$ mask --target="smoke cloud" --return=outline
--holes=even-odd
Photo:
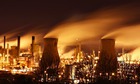
[[[140,32],[140,13],[139,8],[140,10],[140,5],[137,3],[129,3],[124,5],[103,7],[95,11],[89,13],[89,12],[85,14],[86,13],[76,13],[74,14],[69,18],[61,22],[58,22],[57,25],[53,26],[53,28],[47,28],[50,27],[45,25],[38,26],[35,28],[29,28],[30,26],[24,26],[22,29],[22,30],[17,30],[10,32],[0,36],[0,42],[3,42],[3,38],[1,38],[5,35],[7,36],[7,39],[10,45],[17,45],[16,40],[17,40],[16,36],[20,35],[21,37],[21,48],[24,48],[30,46],[31,42],[31,36],[34,36],[38,39],[34,40],[37,42],[35,43],[39,43],[43,44],[43,38],[54,37],[58,38],[58,44],[59,52],[67,54],[65,52],[66,47],[72,45],[76,45],[79,43],[82,45],[84,45],[92,50],[94,49],[92,48],[98,48],[94,46],[100,46],[100,39],[105,38],[111,38],[116,40],[116,48],[129,47],[135,47],[136,49],[140,47],[140,41],[139,39],[140,35],[139,30]],[[25,27],[30,29],[31,30],[24,30]],[[69,53],[71,54],[75,52],[71,51],[67,53]],[[25,32],[23,33],[22,31],[23,31]],[[96,49],[97,50],[100,48]]]
[[[138,10],[140,7],[139,5],[135,3],[132,4],[122,5],[122,6],[111,8],[105,8],[89,14],[87,15],[81,15],[72,17],[69,19],[63,22],[57,26],[50,32],[45,35],[45,38],[50,37],[57,37],[59,40],[59,46],[64,46],[61,48],[63,48],[69,45],[74,45],[78,42],[81,42],[79,43],[87,45],[92,46],[100,46],[98,45],[93,45],[99,43],[99,40],[102,38],[112,38],[116,40],[116,46],[117,48],[125,47],[139,47],[140,41],[139,39],[140,33],[139,34],[140,28],[139,30],[140,24],[139,26],[140,18],[138,17],[140,14],[140,13]],[[136,12],[133,12],[134,11]]]

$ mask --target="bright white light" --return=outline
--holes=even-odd
[[[78,84],[80,81],[78,80],[74,80],[74,84]]]

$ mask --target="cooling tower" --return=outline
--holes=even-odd
[[[97,68],[97,73],[104,73],[102,74],[109,73],[115,73],[117,69],[117,57],[115,53],[115,40],[113,39],[102,39],[101,42],[101,50],[98,63]]]
[[[58,68],[59,62],[60,62],[60,58],[58,53],[57,46],[58,39],[56,38],[44,38],[44,49],[42,57],[39,65],[40,67],[41,72],[47,70],[45,69],[49,68],[53,69]]]

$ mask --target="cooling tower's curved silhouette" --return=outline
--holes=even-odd
[[[44,71],[48,68],[53,68],[51,69],[58,68],[59,62],[60,62],[60,58],[58,53],[57,46],[58,39],[56,38],[44,38],[44,49],[43,53],[39,66],[41,71]]]
[[[102,39],[101,42],[101,53],[100,54],[98,63],[97,68],[97,72],[100,73],[104,73],[102,74],[109,73],[115,73],[117,70],[117,57],[115,51],[115,40],[113,39]]]

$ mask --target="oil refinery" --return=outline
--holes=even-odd
[[[32,81],[32,84],[49,83],[58,83],[62,84],[66,83],[79,84],[86,84],[90,83],[97,84],[103,84],[101,83],[110,84],[114,83],[117,84],[137,84],[139,83],[140,73],[140,61],[138,60],[131,60],[131,56],[129,53],[125,53],[125,49],[122,49],[122,52],[118,53],[116,52],[115,45],[115,40],[113,39],[101,39],[101,43],[100,50],[98,51],[94,51],[93,49],[92,53],[86,53],[82,50],[82,46],[79,42],[75,45],[73,55],[72,53],[70,57],[65,57],[65,54],[60,54],[58,51],[58,46],[57,44],[59,39],[57,38],[44,38],[44,49],[42,49],[42,45],[36,44],[35,40],[36,40],[35,36],[32,36],[30,47],[30,48],[26,50],[20,48],[21,43],[20,40],[23,39],[19,36],[17,36],[17,46],[9,46],[5,35],[3,40],[4,44],[4,45],[0,47],[0,74],[11,74],[11,78],[5,78],[11,81],[11,83],[15,83],[15,82],[17,75],[20,76],[30,76],[30,81]]]
[[[50,0],[30,1],[20,0],[16,1],[12,0],[5,0],[0,2],[0,84],[140,84],[140,19],[140,0],[54,0],[56,1]]]
[[[1,70],[5,70],[9,71],[9,69],[12,73],[16,74],[14,73],[20,73],[25,74],[23,73],[27,74],[26,72],[34,70],[37,66],[38,68],[38,63],[40,59],[42,53],[41,52],[41,46],[37,44],[34,44],[35,38],[36,37],[32,36],[32,41],[31,46],[28,50],[22,49],[20,47],[20,36],[17,37],[17,46],[9,46],[8,42],[6,42],[6,36],[4,36],[4,45],[3,49],[1,45],[0,52],[1,50],[0,55],[1,55],[0,58],[1,62],[0,60],[1,64],[0,62],[0,68]]]

